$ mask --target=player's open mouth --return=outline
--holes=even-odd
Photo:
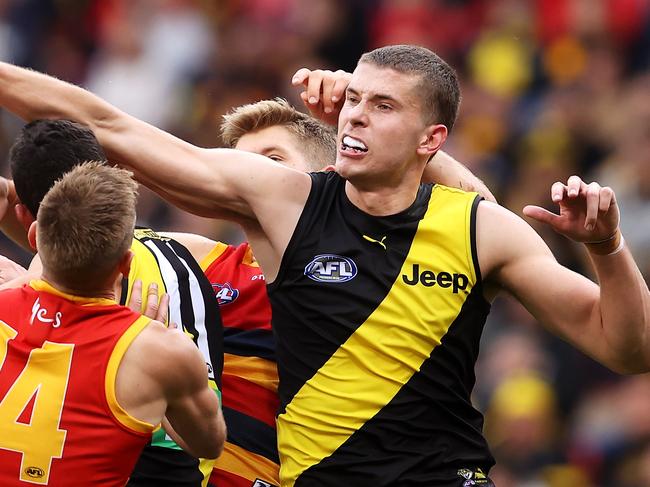
[[[342,140],[341,147],[342,151],[349,151],[356,154],[363,153],[367,152],[368,150],[365,144],[361,141],[352,137],[348,136],[344,136]]]

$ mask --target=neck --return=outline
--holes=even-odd
[[[117,288],[114,282],[110,279],[110,283],[104,283],[96,287],[85,285],[82,287],[70,285],[57,278],[49,273],[44,268],[41,279],[47,282],[52,286],[61,292],[75,296],[91,298],[102,298],[116,301],[118,296],[117,292]]]
[[[388,174],[379,175],[365,180],[358,178],[353,181],[347,180],[345,188],[347,197],[356,207],[373,216],[386,216],[398,213],[406,209],[415,201],[422,177],[425,164],[407,164],[408,169],[400,174],[393,173],[392,177]]]

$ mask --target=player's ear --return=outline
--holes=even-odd
[[[32,221],[32,222],[29,226],[27,232],[27,236],[30,247],[34,250],[37,251],[37,242],[36,244],[37,236],[37,228],[38,224],[37,221]]]
[[[418,155],[426,155],[428,160],[439,150],[446,139],[448,134],[447,126],[440,124],[434,124],[426,127],[422,135],[417,151]]]
[[[123,256],[118,265],[120,271],[125,278],[128,278],[134,254],[129,248]]]
[[[35,222],[35,218],[24,204],[20,203],[17,203],[14,208],[14,211],[17,219],[21,224],[25,230],[29,229],[33,222]]]

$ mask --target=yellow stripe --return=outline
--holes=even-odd
[[[215,465],[215,469],[235,474],[252,482],[259,478],[274,485],[279,485],[279,466],[270,460],[260,455],[255,454],[226,441],[222,455],[218,458]]]
[[[118,341],[110,357],[107,368],[105,382],[105,393],[110,410],[118,421],[127,427],[135,431],[143,433],[149,433],[153,431],[155,427],[154,425],[140,420],[132,416],[125,411],[118,402],[116,396],[115,387],[117,372],[122,359],[129,346],[139,333],[152,321],[146,317],[142,316],[137,319]]]
[[[199,458],[199,469],[203,476],[203,479],[201,483],[201,487],[207,487],[212,471],[216,462],[216,459],[211,459]]]
[[[297,393],[278,419],[278,439],[283,487],[291,487],[302,472],[333,454],[348,438],[381,410],[419,369],[441,340],[456,317],[476,280],[467,236],[472,203],[475,195],[451,191],[441,186],[432,192],[427,213],[420,223],[409,253],[388,294],[368,318]],[[401,274],[411,275],[414,264],[437,273],[443,271],[468,273],[469,283],[466,289],[455,294],[448,288],[406,285]]]
[[[201,261],[200,264],[201,269],[205,272],[209,266],[223,254],[228,247],[228,245],[221,242],[217,242],[216,244]]]
[[[224,366],[223,375],[230,375],[243,378],[273,392],[277,392],[278,384],[278,377],[277,366],[274,362],[257,357],[247,357],[229,354],[224,354]]]
[[[29,285],[36,291],[43,291],[57,296],[84,306],[114,305],[117,304],[115,300],[104,298],[98,298],[78,296],[66,293],[57,289],[47,282],[43,280],[32,280]]]

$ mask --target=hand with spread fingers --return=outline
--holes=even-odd
[[[159,297],[157,284],[153,282],[149,284],[147,294],[147,299],[144,310],[143,306],[142,280],[136,279],[133,284],[129,301],[127,306],[134,311],[140,313],[149,318],[165,323],[168,317],[169,295],[164,293]]]
[[[587,184],[579,177],[574,175],[569,178],[566,185],[560,182],[553,183],[551,190],[551,199],[559,205],[559,215],[537,206],[527,205],[522,212],[527,216],[549,225],[556,231],[575,241],[585,243],[593,253],[602,254],[608,254],[618,249],[621,242],[619,227],[620,215],[614,192],[610,187],[603,187],[595,182]]]
[[[303,85],[304,89],[300,94],[302,100],[312,116],[319,119],[328,124],[336,126],[338,122],[338,116],[345,98],[345,91],[351,78],[351,73],[341,70],[334,71],[326,70],[311,70],[307,68],[300,68],[292,78],[292,85],[295,86]]]

